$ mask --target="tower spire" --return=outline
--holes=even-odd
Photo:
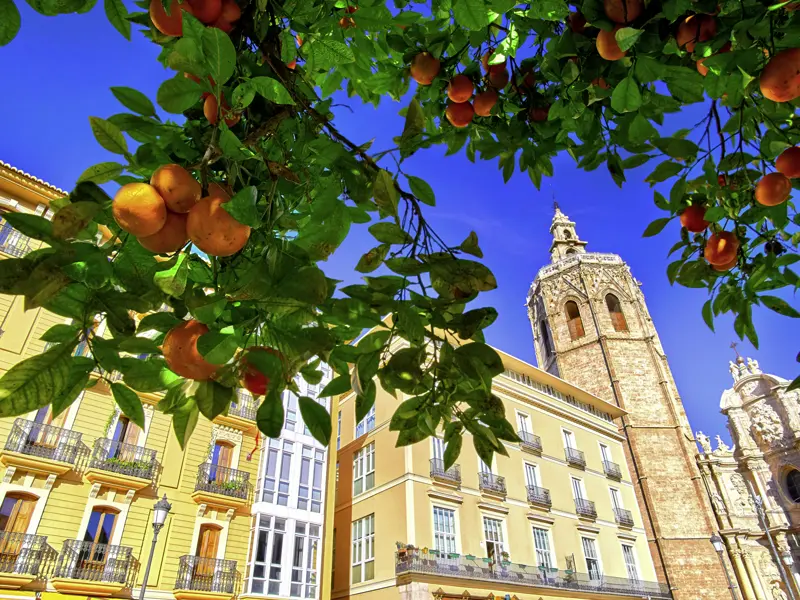
[[[553,204],[554,212],[550,230],[553,240],[550,247],[551,261],[556,262],[571,255],[585,253],[586,242],[579,239],[575,227],[575,223],[568,218],[561,210],[558,202],[554,200]]]

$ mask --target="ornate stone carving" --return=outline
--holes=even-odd
[[[780,587],[779,583],[775,581],[772,583],[771,594],[773,600],[788,600],[787,596],[784,592]]]
[[[768,446],[778,443],[784,436],[784,430],[780,418],[773,408],[766,404],[760,404],[750,411],[751,428],[755,438],[762,445]]]
[[[751,514],[755,511],[755,507],[743,477],[740,473],[733,473],[730,478],[731,490],[733,493],[734,498],[732,498],[733,503],[739,514]]]
[[[6,468],[3,479],[3,483],[10,483],[16,471],[16,467],[12,466],[10,466]]]
[[[721,439],[720,435],[716,435],[717,447],[713,454],[730,454],[732,451],[730,447],[728,447],[726,443]]]
[[[761,553],[761,556],[758,564],[760,573],[765,580],[772,582],[780,579],[780,577],[778,569],[769,553],[765,551]]]
[[[91,488],[89,495],[89,498],[93,498],[92,499],[96,498],[101,488],[101,484],[99,483],[94,483]]]
[[[225,441],[229,442],[235,446],[241,446],[243,438],[242,436],[242,432],[234,428],[222,425],[214,424],[212,428],[211,439],[208,452],[208,460],[212,459],[215,443],[218,441]]]
[[[710,496],[715,509],[719,514],[727,514],[727,509],[725,505],[724,501],[720,495],[716,492],[712,492]]]
[[[702,431],[698,431],[695,436],[702,449],[703,453],[707,455],[711,454],[712,449],[709,437],[705,435]]]
[[[45,482],[44,486],[44,490],[49,492],[52,488],[56,480],[57,476],[54,474],[49,474]]]

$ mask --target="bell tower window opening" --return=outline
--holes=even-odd
[[[615,331],[624,332],[628,332],[628,326],[619,300],[614,294],[608,294],[605,299],[611,320]]]
[[[568,301],[565,305],[565,309],[570,337],[571,340],[575,340],[584,336],[585,332],[578,306],[576,302],[572,301]]]

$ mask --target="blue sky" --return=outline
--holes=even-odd
[[[734,355],[729,345],[735,338],[730,318],[717,319],[715,335],[704,325],[700,313],[706,292],[670,286],[665,274],[668,250],[679,237],[679,225],[674,221],[656,238],[640,237],[648,222],[664,215],[652,204],[653,191],[642,181],[649,171],[648,165],[627,173],[628,182],[620,191],[603,167],[589,174],[577,169],[567,155],[554,160],[556,175],[537,191],[526,175],[517,174],[505,185],[495,162],[470,163],[463,154],[446,157],[442,148],[423,151],[405,163],[404,171],[429,181],[437,196],[437,207],[427,210],[427,217],[444,239],[458,244],[471,230],[477,231],[487,264],[496,275],[499,287],[480,301],[495,306],[501,315],[487,333],[488,342],[535,365],[532,341],[524,300],[536,272],[548,262],[553,196],[576,223],[578,232],[591,251],[620,253],[640,282],[663,344],[693,429],[729,437],[718,409],[720,394],[732,384],[727,363]],[[132,43],[123,39],[106,20],[100,4],[87,15],[43,17],[19,1],[23,21],[19,36],[9,45],[0,49],[5,91],[0,97],[0,114],[4,115],[0,144],[0,159],[69,191],[84,168],[105,160],[115,160],[92,139],[88,116],[107,117],[123,110],[109,90],[111,86],[133,86],[154,100],[159,83],[173,75],[155,60],[159,49],[134,32]],[[800,323],[757,307],[753,315],[760,338],[760,351],[741,341],[739,351],[758,360],[764,370],[790,379],[800,373],[796,360]],[[345,99],[352,110],[337,108],[337,127],[359,144],[376,137],[373,151],[391,147],[391,138],[402,132],[401,104],[386,101],[378,109]],[[323,268],[332,276],[352,283],[358,275],[351,270],[362,253],[375,245],[364,226],[354,229],[346,243]],[[680,116],[681,124],[695,123],[702,117],[699,109]]]

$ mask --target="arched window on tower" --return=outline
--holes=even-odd
[[[606,297],[606,303],[613,326],[615,331],[622,331],[620,332],[628,331],[628,326],[619,300],[614,294],[608,294]]]
[[[563,232],[564,239],[568,239],[567,240],[571,239],[571,235],[569,230],[565,229]]]
[[[585,333],[581,317],[578,306],[575,301],[568,301],[565,306],[568,327],[571,340],[575,340],[583,337]]]
[[[571,248],[567,249],[565,254],[568,255],[572,255],[576,254],[576,250],[574,248]]]
[[[550,336],[548,326],[546,320],[542,319],[540,322],[540,331],[542,347],[544,352],[545,358],[549,358],[552,354],[554,350]]]

